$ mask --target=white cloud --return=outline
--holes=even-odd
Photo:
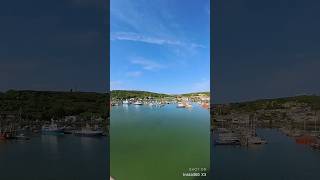
[[[151,1],[153,2],[151,3],[147,0],[137,0],[133,1],[127,0],[116,0],[111,3],[111,39],[115,41],[128,41],[144,43],[162,46],[167,46],[169,50],[177,55],[183,57],[197,54],[199,48],[207,48],[207,44],[203,44],[193,41],[199,41],[199,39],[194,39],[185,33],[185,26],[176,15],[176,9],[170,5],[170,0]],[[209,6],[205,6],[208,8],[209,9]]]
[[[136,65],[140,65],[143,69],[148,70],[154,70],[164,68],[165,66],[156,62],[152,60],[148,60],[143,58],[136,58],[132,60],[131,63]]]
[[[142,35],[137,33],[129,32],[116,32],[118,33],[113,33],[111,36],[111,40],[130,41],[140,42],[152,44],[161,45],[167,45],[185,47],[189,47],[193,49],[196,48],[204,48],[204,46],[200,44],[194,43],[186,43],[178,40],[174,40],[172,39],[155,37]]]
[[[142,76],[142,72],[140,71],[130,71],[132,72],[128,72],[125,74],[129,77],[138,77]]]

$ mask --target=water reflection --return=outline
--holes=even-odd
[[[42,135],[41,137],[41,141],[43,149],[44,149],[50,153],[55,154],[57,155],[58,153],[58,138],[60,138],[56,135]]]

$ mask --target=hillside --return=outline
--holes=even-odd
[[[21,113],[24,118],[31,119],[48,120],[53,117],[57,118],[71,115],[90,116],[92,114],[97,116],[106,117],[109,113],[107,104],[108,100],[108,95],[102,93],[68,92],[39,91],[19,91],[11,90],[4,93],[0,93],[0,113],[8,112],[13,113]]]
[[[210,96],[210,92],[193,92],[195,93],[190,93],[182,94],[182,96],[187,96],[188,97],[192,96],[196,96],[200,94],[203,94],[207,96]]]
[[[320,109],[320,96],[312,95],[303,95],[305,96],[286,97],[282,98],[268,99],[264,99],[253,101],[246,102],[232,103],[229,104],[230,108],[235,110],[246,111],[255,111],[261,109],[279,109],[283,108],[283,105],[287,103],[305,104],[315,110],[316,110]]]
[[[111,98],[114,99],[121,99],[138,98],[143,98],[152,97],[157,98],[170,97],[170,95],[166,94],[157,93],[145,91],[138,91],[120,90],[115,90],[111,91]]]

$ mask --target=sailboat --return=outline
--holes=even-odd
[[[180,101],[177,105],[177,108],[185,108],[185,104],[181,102]]]

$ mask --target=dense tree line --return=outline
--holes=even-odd
[[[254,101],[246,102],[232,103],[230,104],[231,108],[235,110],[246,111],[254,111],[264,109],[268,110],[269,109],[278,109],[285,108],[282,106],[286,103],[303,103],[309,106],[314,110],[319,110],[320,108],[320,96],[312,95],[304,95],[302,96],[298,96],[281,98],[271,99],[263,99]]]
[[[157,98],[170,97],[170,95],[166,94],[155,93],[151,92],[143,91],[137,91],[119,90],[113,90],[112,92],[111,90],[111,95],[112,99],[123,99],[138,98],[142,98],[142,99],[150,97]]]
[[[0,112],[20,113],[24,118],[31,119],[48,120],[52,118],[60,118],[66,116],[73,115],[77,115],[85,117],[93,115],[95,116],[99,116],[104,118],[108,116],[109,111],[108,109],[109,95],[105,93],[65,92],[34,91],[19,91],[11,90],[4,93],[0,93]]]

